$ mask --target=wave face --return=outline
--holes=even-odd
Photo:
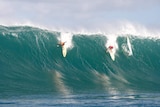
[[[0,90],[0,94],[7,95],[18,93],[48,93],[65,94],[81,92],[88,92],[92,91],[112,93],[113,91],[117,92],[134,91],[153,91],[159,91],[160,87],[160,72],[159,68],[160,60],[160,39],[154,39],[140,38],[133,35],[128,35],[131,43],[133,54],[128,56],[126,50],[127,44],[126,35],[117,35],[116,42],[118,46],[115,57],[115,61],[112,61],[108,53],[106,53],[106,44],[108,39],[107,36],[102,35],[98,34],[94,34],[89,36],[85,34],[72,34],[72,48],[68,49],[67,55],[65,58],[62,56],[62,52],[61,47],[57,47],[58,39],[62,32],[53,32],[36,28],[30,27],[10,27],[0,26]]]

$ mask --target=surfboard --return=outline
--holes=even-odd
[[[110,56],[113,61],[115,61],[115,48],[111,49],[107,49],[107,52],[109,52]]]
[[[127,43],[129,51],[128,55],[131,56],[133,54],[130,41],[128,37],[127,38]]]
[[[63,57],[66,57],[67,53],[67,47],[66,49],[65,44],[62,48],[62,53]]]

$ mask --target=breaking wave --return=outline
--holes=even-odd
[[[46,30],[33,27],[23,26],[12,27],[0,26],[0,87],[0,94],[6,95],[14,93],[47,93],[66,94],[80,92],[90,91],[107,92],[109,93],[114,91],[119,92],[128,90],[135,91],[159,91],[160,87],[160,72],[159,68],[160,60],[160,40],[157,38],[139,36],[132,34],[119,34],[111,35],[95,33],[94,34],[72,33],[59,32]],[[116,48],[115,57],[115,61],[112,60],[110,56],[106,51],[106,47],[107,47],[109,43],[114,43]],[[62,51],[61,47],[57,47],[58,40],[66,41],[67,49],[67,56],[64,58],[62,55]]]

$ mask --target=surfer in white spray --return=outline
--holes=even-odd
[[[65,45],[66,42],[64,42],[60,41],[57,46],[61,46],[62,48],[62,53],[63,57],[66,57],[67,51],[67,47]]]
[[[60,41],[57,46],[59,46],[63,47],[64,46],[66,42],[64,42]]]
[[[112,51],[113,47],[113,46],[110,45],[107,50],[110,51],[108,50]]]

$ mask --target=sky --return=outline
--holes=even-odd
[[[77,29],[93,29],[91,30],[98,29],[106,29],[110,27],[115,28],[121,25],[128,23],[140,25],[150,29],[151,28],[160,29],[160,0],[0,0],[0,24],[3,25],[27,24],[39,25],[41,26],[57,28]]]

